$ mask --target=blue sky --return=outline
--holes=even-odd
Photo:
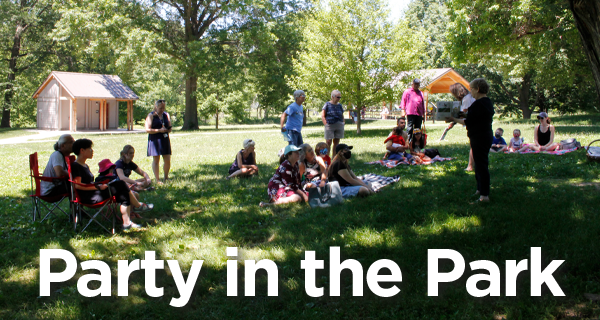
[[[402,17],[402,14],[406,9],[411,0],[387,0],[390,10],[390,20],[392,21],[396,21]]]

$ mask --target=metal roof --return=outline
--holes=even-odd
[[[139,100],[139,97],[126,85],[122,82],[121,78],[115,75],[92,74],[56,71],[52,71],[51,73],[41,86],[34,93],[33,98],[37,98],[41,92],[52,79],[55,79],[72,98],[110,99],[135,100]]]

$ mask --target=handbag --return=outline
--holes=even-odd
[[[568,138],[570,139],[562,140],[560,143],[562,151],[563,150],[578,148],[581,148],[581,145],[576,139],[572,138]]]
[[[317,187],[308,189],[309,197],[309,204],[311,208],[320,207],[326,208],[334,205],[342,203],[344,201],[341,189],[337,181],[333,181],[328,183],[323,187]]]

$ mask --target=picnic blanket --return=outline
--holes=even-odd
[[[553,151],[534,151],[529,149],[521,152],[511,152],[505,151],[506,154],[510,153],[523,154],[537,154],[539,153],[544,154],[561,155],[575,151],[581,148],[574,148],[572,149],[561,150]]]
[[[372,187],[375,192],[379,192],[380,189],[386,186],[394,183],[399,181],[400,177],[399,176],[389,177],[382,176],[374,174],[366,174],[364,175],[356,177],[362,180],[366,183],[371,183]]]
[[[393,168],[399,165],[411,165],[411,163],[405,158],[402,160],[379,160],[371,162],[366,163],[369,164],[378,164],[384,166],[388,168]],[[453,160],[455,158],[446,158],[438,156],[437,156],[428,161],[421,163],[424,165],[428,165],[437,162]],[[417,165],[416,163],[412,165]]]

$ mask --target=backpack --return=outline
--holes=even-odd
[[[579,148],[581,148],[581,144],[574,138],[570,138],[565,140],[560,141],[561,149],[564,150]]]

